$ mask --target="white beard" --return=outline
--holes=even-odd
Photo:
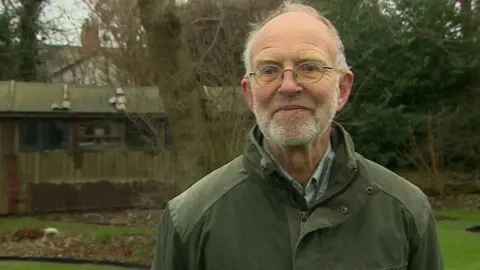
[[[329,94],[323,104],[318,105],[313,115],[306,115],[303,113],[297,114],[287,117],[271,117],[267,110],[262,110],[259,107],[254,93],[253,102],[254,112],[259,127],[263,134],[274,143],[283,147],[306,146],[312,143],[317,138],[325,133],[330,126],[337,112],[338,97],[339,89],[335,89]]]

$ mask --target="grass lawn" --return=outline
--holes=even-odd
[[[465,228],[475,225],[480,225],[480,211],[438,211],[437,214],[460,219],[455,221],[447,220],[438,221],[437,226],[442,249],[445,261],[445,270],[480,270],[480,233],[471,233],[465,232]]]
[[[83,265],[63,264],[45,263],[23,262],[0,262],[0,269],[9,270],[48,270],[46,269],[53,270],[120,270],[126,268],[118,268],[107,266],[97,266]]]
[[[480,233],[469,233],[465,231],[465,228],[476,225],[480,225],[480,210],[460,211],[436,211],[438,215],[446,216],[459,219],[457,220],[438,220],[437,227],[444,257],[446,270],[480,270]],[[24,226],[44,228],[47,227],[54,227],[60,230],[60,232],[87,232],[97,235],[107,234],[112,236],[130,234],[153,234],[154,230],[146,228],[105,226],[90,225],[75,223],[48,221],[24,217],[26,218],[12,218],[0,219],[0,231],[13,231]],[[60,270],[66,269],[77,270],[84,270],[117,269],[105,266],[85,266],[56,264],[34,263],[10,263],[0,262],[0,269],[25,270],[41,270],[45,269]]]
[[[94,234],[102,234],[107,233],[113,236],[115,235],[134,234],[153,234],[154,230],[143,228],[137,227],[115,226],[92,225],[88,224],[68,222],[64,222],[50,221],[27,217],[22,217],[20,218],[0,218],[0,232],[14,231],[20,228],[25,226],[30,227],[42,228],[51,227],[57,228],[61,232],[88,232]]]
[[[94,260],[103,260],[144,264],[150,264],[153,251],[150,243],[155,230],[147,227],[111,226],[99,225],[92,225],[83,223],[52,221],[29,217],[9,217],[0,219],[0,256],[18,256],[51,257],[59,256],[67,258]],[[56,264],[37,262],[6,262],[0,261],[0,270],[41,270],[45,269],[60,270],[66,269],[79,270],[113,270],[126,269],[109,266],[67,264],[60,263]],[[40,241],[33,242],[25,241],[18,243],[2,243],[2,236],[24,227],[39,228],[53,227],[60,231],[60,235],[44,243]]]

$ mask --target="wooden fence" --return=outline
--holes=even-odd
[[[144,152],[126,151],[91,152],[71,154],[63,151],[53,152],[19,153],[10,157],[3,153],[2,173],[0,173],[0,214],[15,212],[48,211],[56,211],[73,209],[92,208],[130,207],[135,206],[144,207],[156,205],[160,205],[176,194],[174,187],[161,179],[162,171],[162,156]],[[17,203],[17,207],[12,210],[12,199]]]
[[[143,180],[147,180],[157,179],[161,173],[161,156],[140,152],[126,151],[92,152],[78,153],[71,155],[65,152],[59,151],[60,152],[32,153],[22,153],[18,154],[17,166],[21,169],[20,178],[31,183],[60,182],[61,181],[67,183],[78,183],[84,181],[95,181],[104,180],[119,181],[131,179]],[[79,168],[75,168],[75,159],[81,159],[80,163],[83,165]]]

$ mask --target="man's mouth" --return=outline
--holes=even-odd
[[[290,112],[295,111],[308,110],[308,108],[302,106],[294,105],[285,105],[287,106],[283,106],[276,110],[275,112]]]
[[[309,109],[305,107],[296,105],[286,105],[288,106],[283,106],[276,110],[274,114],[287,115],[294,115],[300,113],[309,111]]]

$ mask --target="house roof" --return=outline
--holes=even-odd
[[[44,59],[44,67],[48,75],[52,76],[66,69],[68,69],[72,66],[82,62],[91,57],[98,52],[86,53],[81,46],[55,45],[41,44],[39,55]]]
[[[114,107],[109,104],[109,99],[115,96],[116,88],[111,87],[86,86],[58,83],[45,83],[35,82],[31,83],[23,82],[0,81],[0,113],[52,113],[57,112],[51,108],[54,103],[61,104],[65,91],[67,94],[67,100],[72,104],[68,113],[120,113]],[[122,89],[127,100],[125,113],[165,113],[165,109],[157,87],[126,87]]]
[[[116,95],[116,91],[115,87],[56,83],[0,81],[0,113],[54,113],[59,111],[52,109],[53,104],[61,104],[65,93],[67,94],[67,99],[71,105],[69,111],[60,111],[61,113],[86,114],[96,113],[99,114],[113,114],[122,112],[115,109],[115,107],[109,104],[109,100]],[[240,87],[210,87],[204,86],[203,88],[208,107],[211,112],[223,113],[228,112],[241,114],[249,111],[244,96]],[[157,87],[122,87],[126,100],[126,113],[158,113],[165,114],[165,108],[161,97]]]
[[[42,68],[46,71],[46,74],[50,77],[58,75],[65,71],[73,68],[92,58],[99,56],[107,57],[119,49],[114,48],[110,48],[104,47],[90,51],[87,50],[80,46],[62,45],[56,45],[42,44],[40,47],[40,56],[43,60],[43,64]]]
[[[46,70],[50,76],[54,76],[76,66],[93,57],[100,55],[107,56],[115,51],[113,48],[104,48],[86,54],[82,47],[58,45],[45,45],[42,47],[46,62]],[[241,87],[227,86],[204,86],[203,88],[208,107],[211,112],[223,113],[228,112],[241,114],[250,112],[246,103]],[[80,99],[85,98],[89,95],[99,96],[105,93],[111,94],[116,89],[105,87],[83,86],[75,86],[71,84],[68,89],[88,88],[88,93],[82,92]],[[150,87],[152,90],[143,91],[143,96],[149,96],[149,100],[142,100],[141,104],[155,100],[161,100],[156,87]],[[58,103],[61,101],[63,84],[48,84],[57,90],[51,90],[51,94],[59,97]],[[82,105],[78,105],[77,110],[84,110],[84,112],[89,112],[94,108],[89,108],[88,104]],[[158,107],[165,113],[163,101],[158,101],[163,104]],[[137,91],[130,91],[129,95],[138,95]],[[99,109],[104,105],[96,104],[95,109]],[[3,110],[2,102],[0,100],[0,111]],[[125,93],[129,92],[128,88],[124,89]],[[115,111],[110,106],[109,110]],[[76,92],[69,95],[77,95]],[[133,97],[138,100],[141,97]],[[53,93],[58,90],[60,93]],[[72,107],[76,104],[72,102]],[[2,91],[0,88],[0,97]],[[46,107],[43,104],[42,108]],[[141,110],[141,107],[136,110]]]

